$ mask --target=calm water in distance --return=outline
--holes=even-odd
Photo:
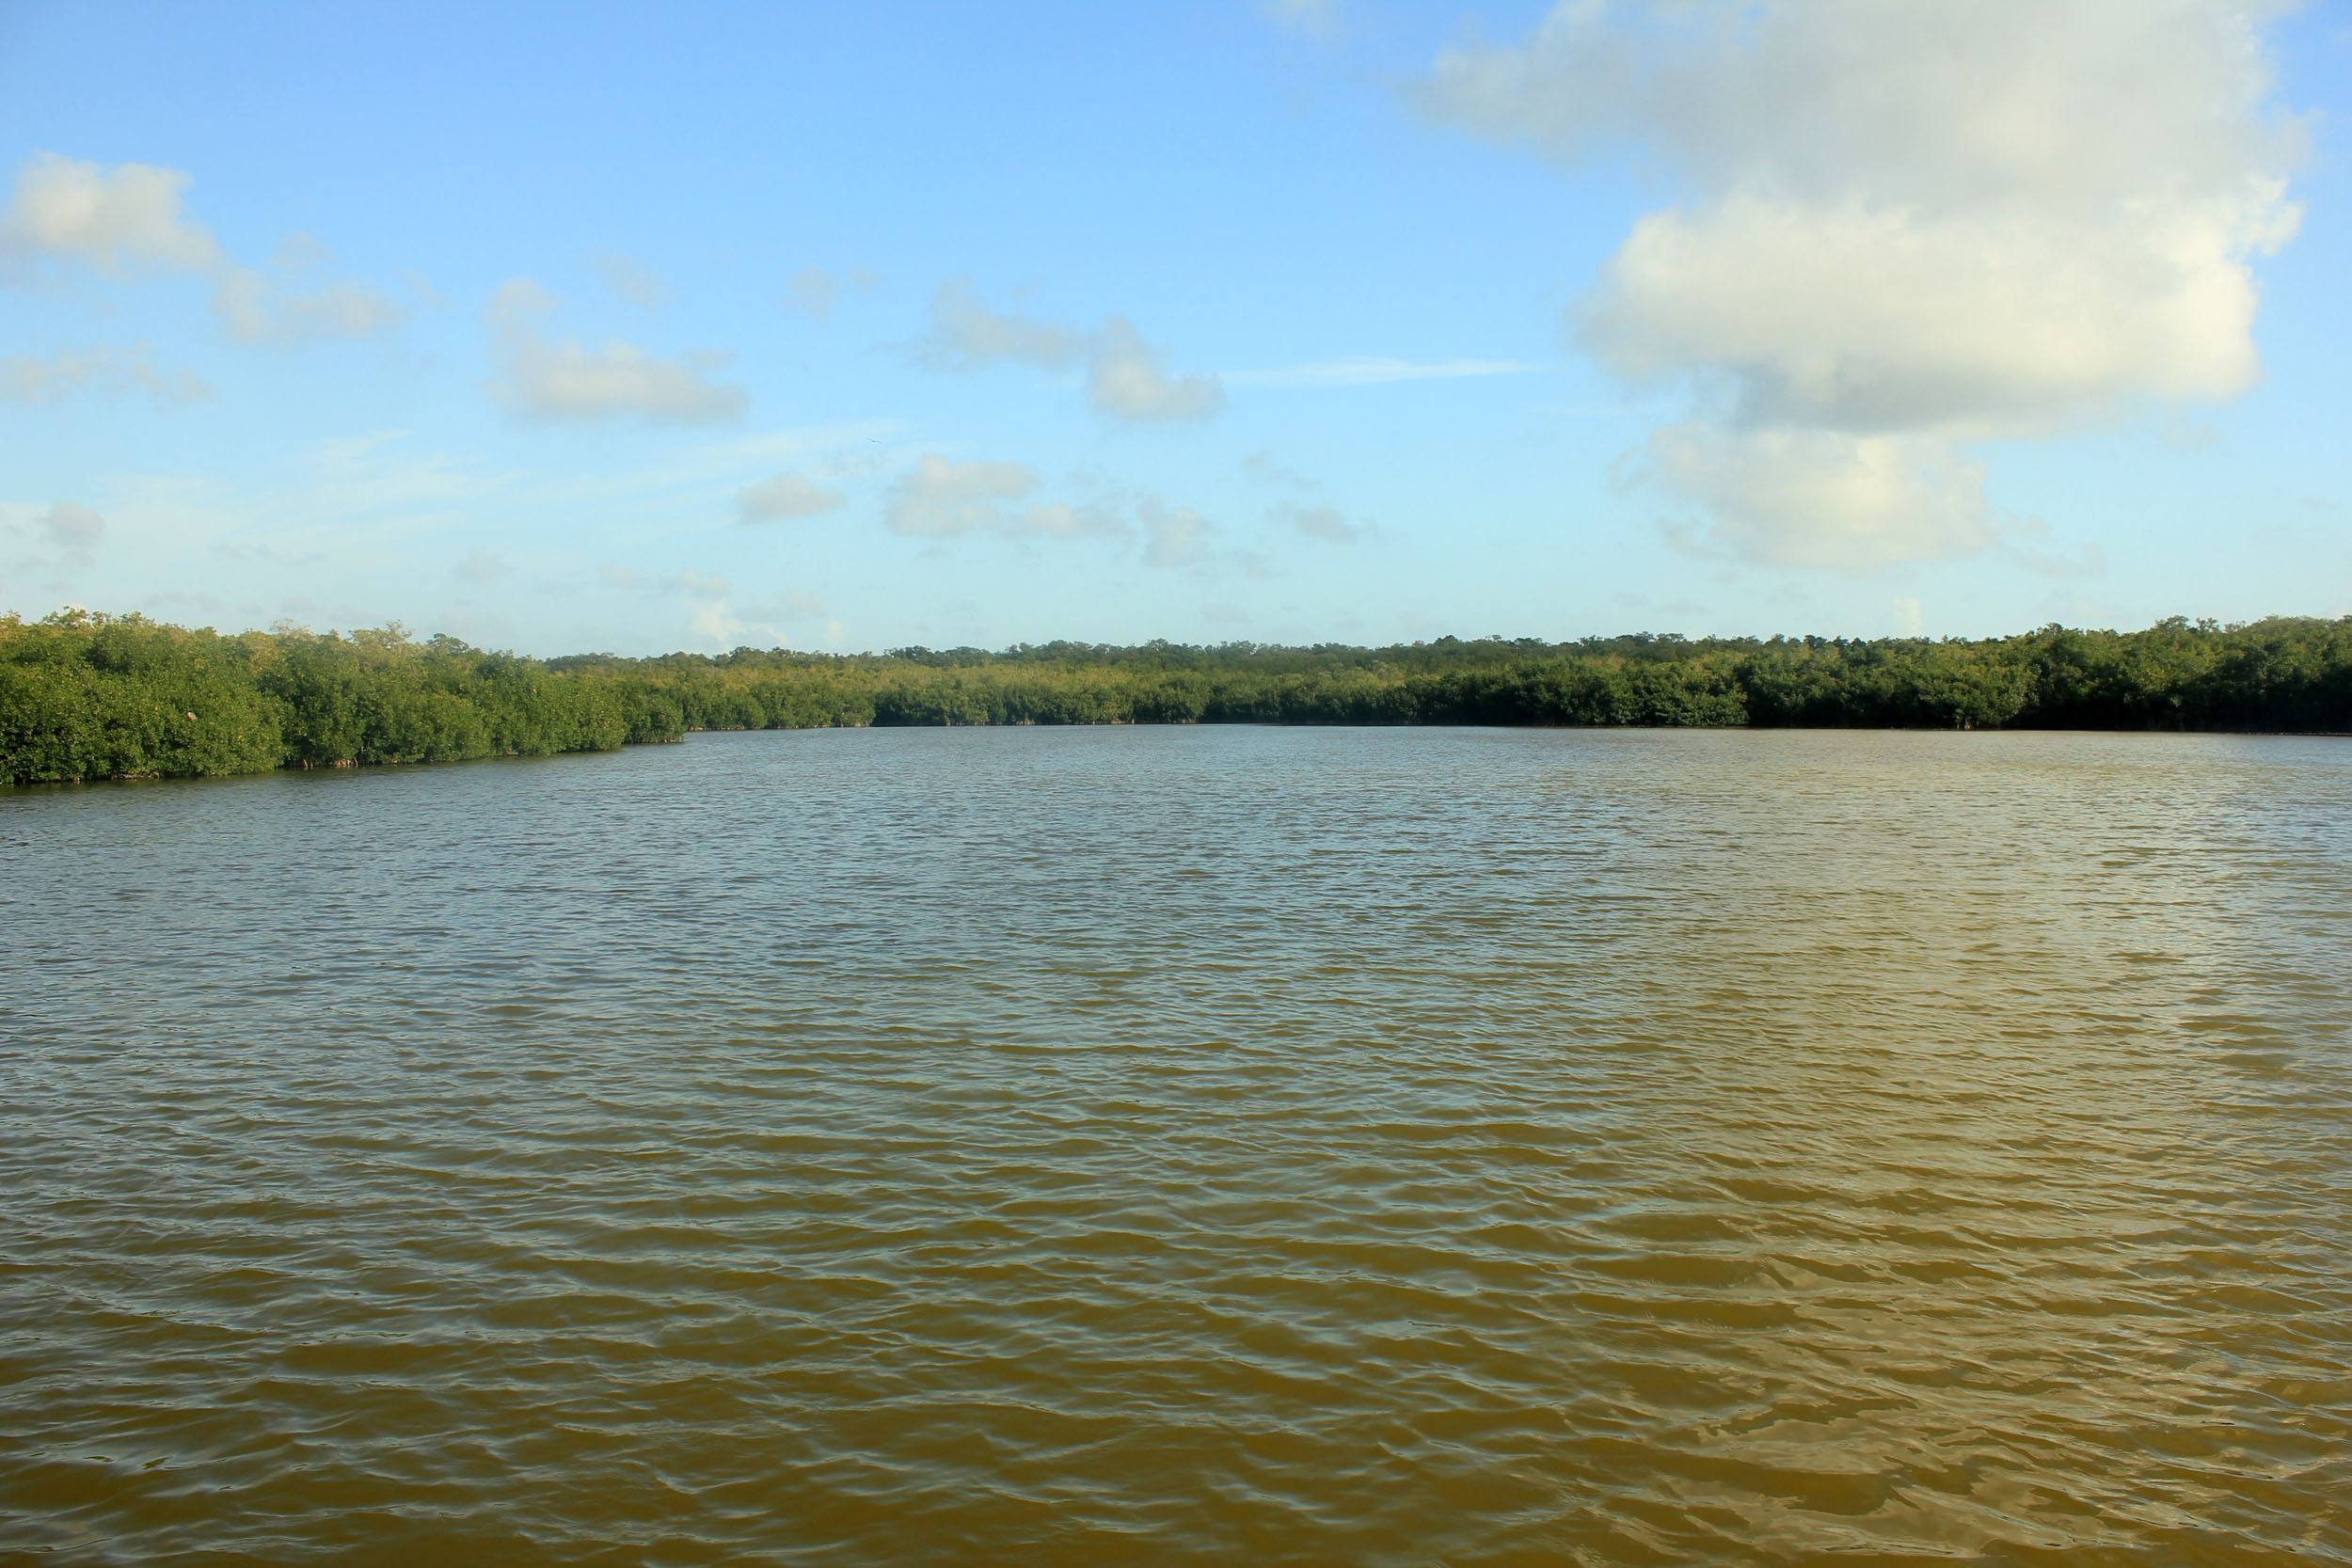
[[[2214,1564],[2352,1560],[2352,741],[2209,736],[1197,728],[763,733],[548,761],[0,794],[0,1559],[85,1562],[1893,1563]]]

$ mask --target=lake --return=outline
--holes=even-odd
[[[553,760],[0,793],[0,1555],[72,1562],[423,1562],[2227,1563],[2352,1559],[2352,740],[2134,735],[1127,728],[756,733]]]

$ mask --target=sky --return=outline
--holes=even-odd
[[[2352,0],[1652,0],[1479,5],[1331,0],[968,5],[156,5],[0,0],[0,609],[33,618],[69,605],[217,627],[403,626],[531,654],[1101,641],[1375,642],[1625,633],[1986,636],[2038,626],[2352,612]]]

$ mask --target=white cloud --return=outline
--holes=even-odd
[[[457,569],[457,575],[464,580],[474,582],[492,581],[511,574],[514,568],[501,552],[478,546],[470,550]]]
[[[250,269],[232,267],[222,270],[215,288],[214,309],[231,337],[244,342],[289,342],[315,339],[362,337],[398,325],[405,315],[397,302],[369,285],[343,279],[310,293],[298,293]]]
[[[817,266],[809,266],[797,271],[787,282],[783,301],[785,307],[820,322],[829,319],[839,291],[838,283],[830,272]]]
[[[613,341],[594,351],[572,341],[550,342],[540,334],[535,322],[559,303],[529,277],[517,277],[503,285],[485,315],[496,336],[502,378],[489,388],[494,399],[523,418],[549,421],[588,422],[629,416],[663,423],[720,423],[739,420],[750,404],[744,388],[710,382],[708,374],[725,356],[707,353],[660,359],[625,341]]]
[[[814,265],[801,268],[787,281],[782,302],[784,307],[820,322],[827,320],[844,290],[869,292],[880,283],[879,276],[867,268],[857,267],[840,275]]]
[[[915,361],[933,369],[970,372],[1008,361],[1053,371],[1087,363],[1089,402],[1097,411],[1132,422],[1205,420],[1226,404],[1222,383],[1213,374],[1170,375],[1162,368],[1160,352],[1124,316],[1113,315],[1094,333],[1020,313],[994,311],[978,299],[969,277],[956,277],[941,285],[930,303],[931,330],[914,345]]]
[[[190,178],[183,171],[130,163],[110,167],[45,151],[21,166],[12,198],[0,222],[0,254],[76,260],[114,272],[136,265],[204,270],[219,263],[220,250],[206,230],[181,213],[181,193]]]
[[[599,577],[607,586],[642,593],[651,596],[683,596],[724,599],[730,591],[726,579],[718,576],[688,570],[666,577],[651,577],[629,568],[609,564],[599,569]]]
[[[1277,488],[1304,491],[1315,488],[1314,483],[1304,476],[1277,463],[1270,451],[1263,451],[1245,455],[1240,462],[1245,474],[1258,482]]]
[[[1152,566],[1170,567],[1201,564],[1208,559],[1208,537],[1212,525],[1198,512],[1186,507],[1168,507],[1156,496],[1146,497],[1137,508],[1145,532],[1145,561]]]
[[[1266,370],[1231,372],[1224,378],[1235,385],[1287,387],[1359,386],[1417,380],[1486,376],[1527,372],[1537,368],[1518,361],[1467,358],[1420,362],[1386,357],[1357,357],[1344,360]]]
[[[86,557],[103,538],[105,529],[104,517],[89,508],[72,502],[59,502],[51,506],[41,518],[40,526],[52,545],[73,555]]]
[[[823,489],[797,471],[784,471],[737,492],[739,521],[752,523],[805,517],[840,506],[845,499],[839,492]]]
[[[1609,265],[1601,291],[1585,305],[1583,340],[1608,365],[1631,378],[1708,370],[1727,374],[1741,422],[1867,430],[1938,428],[1959,435],[2026,434],[2141,393],[2178,399],[2227,399],[2251,385],[2258,368],[2250,334],[2257,300],[2239,248],[2211,227],[2160,238],[2166,256],[2151,255],[2149,234],[1982,221],[1967,214],[1942,218],[1859,204],[1801,210],[1740,193],[1701,213],[1645,216]]]
[[[1649,440],[1649,457],[1665,487],[1710,513],[1715,540],[1745,559],[1779,564],[1874,568],[1909,561],[1956,558],[1979,553],[2015,529],[1997,520],[1985,497],[1983,466],[1938,436],[1778,428],[1741,431],[1695,419],[1660,431]]]
[[[1670,490],[1708,510],[1720,542],[1753,559],[1860,566],[1981,551],[2004,534],[1984,502],[1981,468],[1955,442],[2054,434],[2154,401],[2210,401],[2236,396],[2260,372],[2250,333],[2259,299],[2249,262],[2292,237],[2299,214],[2284,194],[2298,131],[2272,112],[2260,28],[2277,8],[2261,0],[1995,0],[1958,7],[1938,0],[1571,0],[1518,46],[1448,50],[1425,92],[1434,113],[1568,161],[1630,147],[1654,155],[1685,182],[1687,199],[1641,219],[1570,319],[1576,340],[1627,379],[1686,378],[1707,411],[1652,442],[1653,471]]]
[[[299,271],[323,266],[334,261],[333,248],[307,231],[297,230],[281,241],[278,250],[272,259],[273,265],[289,272]]]
[[[1328,37],[1336,28],[1341,8],[1340,0],[1262,0],[1263,10],[1279,26],[1318,39]]]
[[[933,369],[968,372],[1009,361],[1048,369],[1063,368],[1076,360],[1083,338],[1074,328],[1019,313],[993,311],[977,297],[970,277],[953,277],[935,290],[930,305],[930,332],[914,346],[917,361]]]
[[[621,252],[606,251],[596,255],[591,261],[600,282],[615,295],[647,309],[660,309],[671,299],[668,286],[658,271],[640,260]]]
[[[744,613],[757,621],[770,622],[821,618],[826,615],[826,603],[820,594],[800,591],[788,591],[771,601],[744,607]]]
[[[375,288],[351,279],[331,280],[311,288],[305,278],[334,261],[333,249],[307,232],[297,231],[283,241],[272,262],[275,277],[239,267],[224,266],[217,270],[214,309],[236,340],[251,342],[364,336],[399,325],[405,313],[396,300]]]
[[[1091,537],[1126,537],[1132,529],[1115,508],[1096,503],[1074,505],[1064,503],[1036,504],[1005,524],[1004,531],[1009,537],[1071,540]]]
[[[1038,485],[1034,472],[1021,464],[977,460],[952,462],[933,452],[923,457],[892,489],[884,515],[891,531],[915,537],[946,537],[1001,525],[1000,503],[1027,497]]]
[[[1173,421],[1203,420],[1221,410],[1225,404],[1224,390],[1216,376],[1204,374],[1171,377],[1162,370],[1158,353],[1124,317],[1113,316],[1104,325],[1089,370],[1089,397],[1095,409],[1125,420],[1140,421]]]
[[[110,167],[45,152],[22,166],[9,206],[0,220],[0,260],[43,258],[90,263],[113,275],[139,266],[199,271],[214,279],[214,310],[233,339],[255,342],[365,335],[398,324],[404,312],[387,294],[355,280],[333,281],[305,293],[287,280],[331,261],[332,251],[309,234],[296,231],[281,245],[275,263],[277,278],[231,263],[206,230],[181,211],[181,193],[190,177],[182,171],[132,163]]]
[[[956,462],[930,452],[901,475],[888,494],[883,519],[894,532],[931,540],[988,533],[1010,542],[1067,545],[1091,540],[1110,543],[1121,553],[1138,548],[1144,563],[1156,567],[1214,565],[1226,558],[1212,548],[1216,525],[1192,508],[1169,505],[1157,492],[1128,490],[1100,473],[1085,469],[1068,476],[1067,483],[1077,492],[1076,499],[1033,499],[1042,483],[1032,469],[1022,464],[977,460]]]
[[[1294,504],[1278,509],[1277,515],[1301,533],[1333,543],[1350,543],[1362,537],[1368,531],[1362,525],[1351,523],[1339,509],[1327,505],[1303,505]]]
[[[699,608],[690,620],[693,632],[720,646],[740,646],[745,633],[762,633],[781,645],[784,626],[825,617],[825,603],[818,594],[792,590],[766,602],[737,606],[724,599]],[[840,629],[837,622],[828,624],[827,636],[837,640]]]
[[[67,351],[51,357],[19,356],[0,358],[0,400],[32,404],[58,404],[84,388],[110,394],[135,388],[148,393],[163,407],[215,401],[219,393],[192,371],[161,372],[152,363],[149,348],[143,344],[123,352],[103,345],[85,351]]]
[[[1077,502],[1042,501],[1013,509],[1040,487],[1036,475],[1024,465],[984,461],[952,462],[935,453],[926,455],[892,488],[884,515],[892,531],[915,537],[942,538],[987,531],[1010,540],[1066,542],[1095,539],[1134,543],[1139,536],[1146,563],[1162,567],[1204,564],[1212,559],[1209,544],[1214,526],[1196,510],[1168,504],[1156,494],[1121,492],[1097,476],[1074,475],[1081,488],[1095,491],[1094,498]]]
[[[8,564],[21,571],[55,570],[66,566],[87,567],[93,563],[96,550],[107,531],[106,519],[94,510],[73,501],[58,501],[44,507],[37,503],[0,503],[0,538],[20,541],[43,553],[19,559]]]

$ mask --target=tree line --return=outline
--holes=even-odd
[[[2352,732],[2352,619],[2279,618],[2231,626],[2174,619],[2131,633],[2059,627],[1987,640],[1618,637],[1568,641],[1445,639],[1391,647],[1055,643],[843,655],[754,649],[636,658],[594,654],[541,660],[389,628],[336,634],[292,628],[232,635],[72,610],[35,622],[0,616],[0,776],[11,783],[250,773],[278,768],[540,755],[679,739],[688,730],[883,725],[1135,723],[1249,723],[2052,728]]]

